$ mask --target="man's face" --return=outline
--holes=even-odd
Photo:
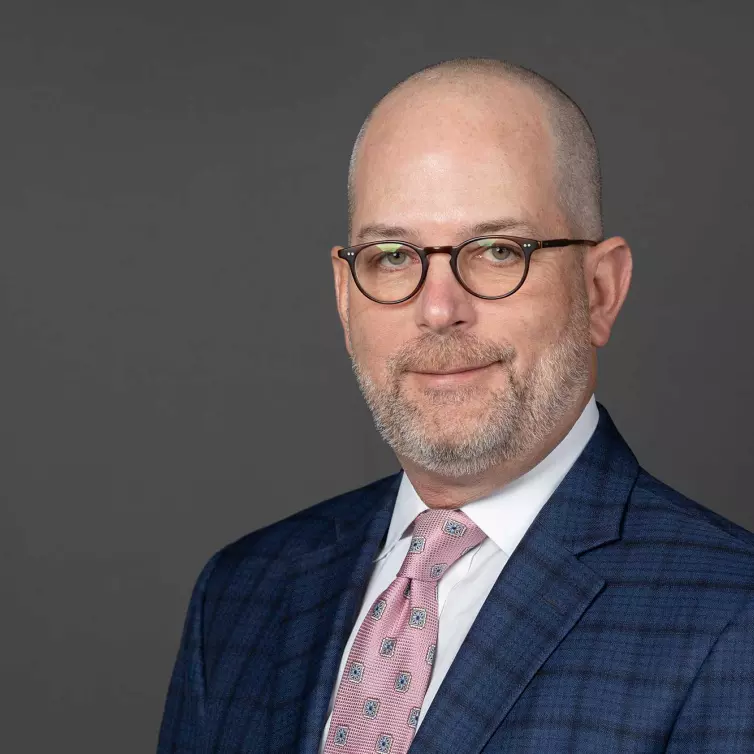
[[[519,458],[544,442],[558,421],[581,399],[590,381],[591,349],[588,304],[577,247],[534,251],[527,281],[513,296],[497,300],[482,300],[466,292],[453,276],[447,254],[432,254],[427,277],[421,292],[403,304],[385,305],[369,301],[354,285],[344,261],[334,260],[339,306],[356,375],[379,430],[401,460],[451,478],[479,474],[499,462]],[[492,95],[437,87],[422,93],[404,92],[383,104],[368,127],[356,168],[351,244],[372,240],[405,240],[421,246],[454,245],[476,235],[502,233],[539,239],[569,237],[570,231],[556,201],[551,144],[541,105],[531,93],[501,85]]]

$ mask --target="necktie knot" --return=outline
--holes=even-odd
[[[487,535],[460,510],[430,509],[419,514],[415,520],[413,534],[407,555],[397,575],[421,581],[438,581],[447,569],[466,552],[480,543]]]

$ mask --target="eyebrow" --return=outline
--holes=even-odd
[[[515,230],[529,235],[534,238],[539,234],[533,227],[522,220],[515,218],[501,218],[490,221],[463,226],[459,230],[459,234],[463,239],[498,233],[504,233]],[[379,223],[372,223],[362,227],[354,238],[355,243],[370,240],[386,239],[395,240],[404,240],[417,239],[420,235],[414,230],[402,226]]]

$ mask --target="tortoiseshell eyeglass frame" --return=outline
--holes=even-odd
[[[418,293],[425,281],[429,266],[429,254],[445,253],[450,255],[450,266],[457,281],[468,293],[478,298],[488,300],[498,300],[512,295],[522,287],[528,275],[532,253],[539,249],[558,248],[576,245],[596,246],[598,241],[582,239],[560,239],[540,240],[499,234],[490,236],[480,236],[468,239],[456,246],[439,246],[421,247],[408,242],[396,240],[381,240],[371,241],[340,249],[337,255],[348,263],[355,283],[362,294],[374,302],[387,305],[403,303]],[[518,285],[509,292],[498,296],[488,296],[480,294],[469,288],[460,275],[458,269],[458,257],[461,250],[468,244],[490,239],[505,240],[518,244],[524,252],[525,266],[522,278]],[[418,284],[410,294],[396,301],[382,301],[372,296],[362,288],[355,270],[356,258],[361,250],[377,244],[399,244],[415,251],[421,259],[422,271]]]

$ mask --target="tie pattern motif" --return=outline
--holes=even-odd
[[[413,739],[434,663],[438,632],[437,582],[455,561],[486,538],[484,534],[462,511],[429,509],[417,515],[408,552],[395,579],[375,601],[358,630],[347,660],[336,697],[324,752],[328,754],[405,754]]]

